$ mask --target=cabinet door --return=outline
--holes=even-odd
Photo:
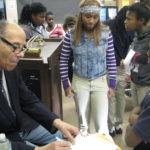
[[[48,64],[43,64],[42,61],[36,61],[32,60],[28,59],[30,60],[21,60],[19,63],[19,68],[22,74],[23,78],[23,79],[30,90],[34,92],[42,102],[43,103],[51,110],[52,110],[51,99],[50,95],[51,91],[50,78],[51,74],[50,76],[49,68]]]

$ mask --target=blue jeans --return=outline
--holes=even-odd
[[[45,145],[49,143],[53,142],[57,140],[56,137],[60,138],[61,140],[62,138],[62,133],[59,131],[58,131],[54,134],[52,134],[42,126],[40,124],[38,127],[33,130],[32,130],[28,132],[21,132],[20,134],[21,138],[25,141],[27,145],[31,145],[35,147],[36,147],[36,145],[40,146]],[[11,145],[10,147],[5,150],[12,150]]]
[[[58,137],[62,139],[62,133],[59,131],[58,131],[54,134],[52,134],[42,126],[40,124],[38,127],[33,130],[32,130],[28,132],[21,132],[20,135],[25,142],[29,145],[31,145],[36,146],[36,145],[40,146],[45,145],[52,142],[56,141],[56,137]]]

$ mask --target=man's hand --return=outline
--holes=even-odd
[[[44,146],[38,147],[37,147],[33,150],[70,150],[71,148],[71,144],[69,142],[61,140],[62,141],[56,141],[51,143]]]
[[[55,119],[53,123],[53,126],[60,130],[63,134],[70,142],[74,144],[75,143],[74,136],[78,135],[79,134],[79,130],[75,127],[67,123],[66,123],[63,121],[59,119]]]
[[[74,93],[72,89],[71,88],[71,87],[67,88],[65,91],[65,95],[68,97],[73,97],[74,95]]]
[[[115,89],[109,88],[108,93],[108,98],[111,98],[115,96]]]

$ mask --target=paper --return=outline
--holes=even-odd
[[[95,134],[91,134],[88,136],[84,137],[80,135],[79,134],[76,138],[76,144],[74,145],[72,145],[71,150],[93,150],[91,149],[98,150],[102,149],[109,150],[121,150],[115,143],[103,135]]]
[[[130,74],[130,66],[129,66],[131,62],[131,60],[133,57],[135,53],[136,52],[132,49],[131,48],[127,55],[125,59],[124,60],[125,71],[129,76]]]
[[[6,141],[6,137],[4,133],[3,135],[1,132],[0,137],[0,143],[2,143]]]
[[[7,20],[14,23],[18,23],[18,19],[17,6],[17,0],[5,0],[6,12]]]
[[[125,59],[124,60],[124,65],[129,65],[133,56],[134,56],[135,52],[133,49],[130,49],[130,50],[127,55]]]

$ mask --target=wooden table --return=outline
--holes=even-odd
[[[59,69],[59,59],[61,46],[62,41],[59,39],[45,39],[45,42],[43,47],[41,47],[41,55],[40,53],[41,58],[22,58],[19,63],[19,67],[21,70],[23,78],[30,90],[31,90],[41,99],[44,104],[50,108],[50,110],[58,115],[62,118],[63,118],[62,105],[62,100],[61,83]]]

